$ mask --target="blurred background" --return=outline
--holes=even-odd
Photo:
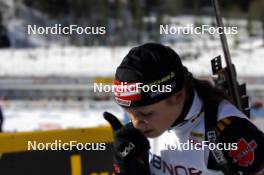
[[[126,0],[29,0],[0,0],[0,103],[4,120],[3,125],[3,132],[13,132],[100,126],[106,124],[102,117],[102,112],[106,110],[112,112],[124,120],[126,116],[122,110],[114,101],[111,93],[94,93],[93,84],[98,83],[111,84],[116,68],[123,58],[132,47],[147,42],[159,42],[171,46],[183,58],[183,62],[196,77],[205,78],[210,78],[211,74],[210,60],[220,54],[223,55],[220,40],[218,35],[205,34],[201,35],[161,35],[159,31],[160,25],[179,26],[185,26],[192,23],[194,27],[204,25],[216,26],[211,0],[136,0],[132,1]],[[246,82],[250,99],[252,121],[264,130],[264,20],[264,0],[221,0],[220,3],[225,25],[238,27],[238,35],[227,34],[232,60],[236,67],[238,76],[240,82]],[[65,26],[73,24],[80,26],[106,26],[106,35],[79,35],[75,34],[69,35],[58,34],[28,35],[27,30],[27,25],[34,25],[46,27],[53,27],[56,23]]]

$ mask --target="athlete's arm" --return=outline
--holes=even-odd
[[[234,150],[224,150],[223,152],[228,162],[235,171],[240,171],[246,174],[259,174],[262,170],[262,175],[263,175],[264,165],[264,135],[262,131],[261,131],[253,124],[248,120],[243,118],[233,117],[228,117],[218,122],[217,128],[219,132],[219,143],[236,143],[238,149]]]

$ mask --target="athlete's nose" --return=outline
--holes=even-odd
[[[148,126],[147,127],[148,123],[146,120],[145,120],[139,117],[134,117],[133,122],[134,127],[137,129],[141,131],[145,131],[146,130]]]

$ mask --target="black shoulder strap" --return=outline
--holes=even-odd
[[[217,120],[217,114],[218,110],[219,102],[213,101],[204,101],[205,117],[205,140],[212,144],[217,144],[218,142],[218,137],[216,132]],[[210,152],[212,155],[212,156],[220,169],[225,175],[233,175],[237,174],[233,172],[232,171],[226,160],[222,151],[217,149],[213,149],[215,150],[210,150]]]

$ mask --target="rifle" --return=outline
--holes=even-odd
[[[224,32],[224,27],[221,16],[220,9],[218,2],[218,0],[212,0],[212,5],[213,3],[217,24],[220,30],[220,37],[226,63],[226,67],[223,68],[222,65],[221,57],[220,55],[211,60],[212,71],[214,76],[213,78],[215,86],[223,90],[231,99],[232,103],[248,117],[250,116],[249,102],[248,97],[246,94],[246,84],[239,85],[234,64],[232,64],[231,58],[227,41],[226,36]],[[234,171],[228,163],[226,159],[221,150],[215,149],[211,151],[211,152],[218,166],[222,172],[226,175],[236,175],[239,173]],[[215,125],[217,121],[217,118],[213,119],[207,116],[205,120],[205,125],[207,125],[206,130],[206,136],[208,141],[212,143],[217,143],[218,139],[217,134],[215,129]]]
[[[214,76],[213,79],[215,86],[219,88],[225,92],[231,99],[231,100],[236,107],[240,110],[249,118],[250,118],[249,98],[246,94],[246,84],[244,83],[240,85],[239,85],[234,64],[232,64],[230,53],[227,40],[224,31],[224,26],[222,21],[222,17],[220,11],[218,0],[212,0],[212,3],[214,7],[215,16],[216,16],[217,25],[220,29],[220,37],[223,50],[226,64],[226,67],[223,68],[222,65],[221,57],[220,55],[211,60],[212,71]]]

